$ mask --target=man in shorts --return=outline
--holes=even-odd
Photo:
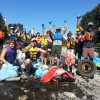
[[[67,27],[65,23],[65,26],[61,29],[60,27],[56,27],[55,29],[55,33],[52,29],[52,27],[51,23],[49,23],[50,27],[50,31],[52,32],[53,36],[53,42],[52,51],[52,55],[51,60],[52,58],[52,65],[54,65],[54,58],[56,54],[57,56],[57,66],[61,65],[60,64],[60,58],[62,46],[63,36],[65,34]]]

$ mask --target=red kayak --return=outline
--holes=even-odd
[[[70,78],[74,80],[76,80],[76,78],[67,72],[62,68],[56,67],[57,68],[53,68],[48,72],[41,77],[40,81],[46,83],[50,81],[56,77],[58,76],[62,76],[66,78]]]

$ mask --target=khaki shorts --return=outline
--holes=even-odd
[[[60,56],[61,55],[62,45],[56,45],[52,46],[52,54],[55,55],[55,54]]]
[[[84,58],[88,58],[88,57],[90,58],[94,58],[95,54],[94,56],[94,48],[92,47],[93,48],[88,48],[84,47],[83,50],[83,56]]]

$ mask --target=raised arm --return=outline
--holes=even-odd
[[[49,30],[50,30],[53,35],[54,33],[52,23],[53,22],[49,22]]]
[[[46,35],[46,28],[44,26],[42,29],[43,35]]]
[[[83,29],[80,25],[80,20],[81,19],[77,18],[77,26],[82,33]]]
[[[9,26],[8,26],[6,18],[3,19],[6,26],[7,32],[8,30],[7,35],[10,36],[11,35],[10,32]]]

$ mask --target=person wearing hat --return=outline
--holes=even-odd
[[[32,65],[33,62],[33,65],[36,61],[37,63],[37,53],[39,52],[44,53],[48,53],[46,51],[42,49],[37,47],[36,45],[37,41],[36,38],[32,38],[31,41],[30,45],[26,46],[24,50],[25,52],[29,52],[29,65]],[[28,65],[27,67],[29,67]]]
[[[53,40],[52,53],[52,58],[51,56],[52,61],[52,65],[54,65],[54,58],[56,54],[57,56],[57,66],[61,65],[60,64],[60,59],[62,46],[63,36],[65,34],[67,27],[66,23],[65,26],[61,29],[60,27],[56,27],[55,30],[56,31],[53,31],[52,26],[51,22],[50,24],[49,22],[50,31],[52,32],[53,36]]]
[[[83,51],[83,55],[84,59],[88,59],[88,56],[92,62],[94,57],[95,56],[94,53],[94,44],[93,39],[96,33],[93,31],[93,23],[92,22],[88,22],[87,26],[87,30],[85,30],[80,26],[79,19],[77,21],[77,26],[80,30],[80,31],[84,33],[84,40]]]
[[[9,39],[11,39],[12,41],[12,39],[16,41],[18,36],[17,37],[17,33],[16,33],[18,29],[18,27],[15,29],[13,26],[9,27],[8,26],[7,21],[6,23],[6,19],[4,19],[5,22],[7,27]]]
[[[72,74],[73,76],[75,72],[74,68],[75,64],[75,49],[74,51],[75,47],[75,40],[73,36],[72,37],[72,32],[70,30],[67,35],[67,39],[65,36],[64,39],[67,43],[66,45],[67,49],[66,54],[66,58],[65,63],[67,64],[67,68],[68,72]],[[72,67],[72,70],[69,69],[71,69],[70,66]]]
[[[27,40],[32,38],[26,33],[26,29],[24,27],[23,30],[20,36],[21,37],[25,40],[23,41],[29,41]]]
[[[75,55],[78,54],[78,62],[81,60],[83,48],[83,42],[84,44],[83,39],[83,35],[79,28],[76,28],[75,41],[76,41],[75,50]]]

